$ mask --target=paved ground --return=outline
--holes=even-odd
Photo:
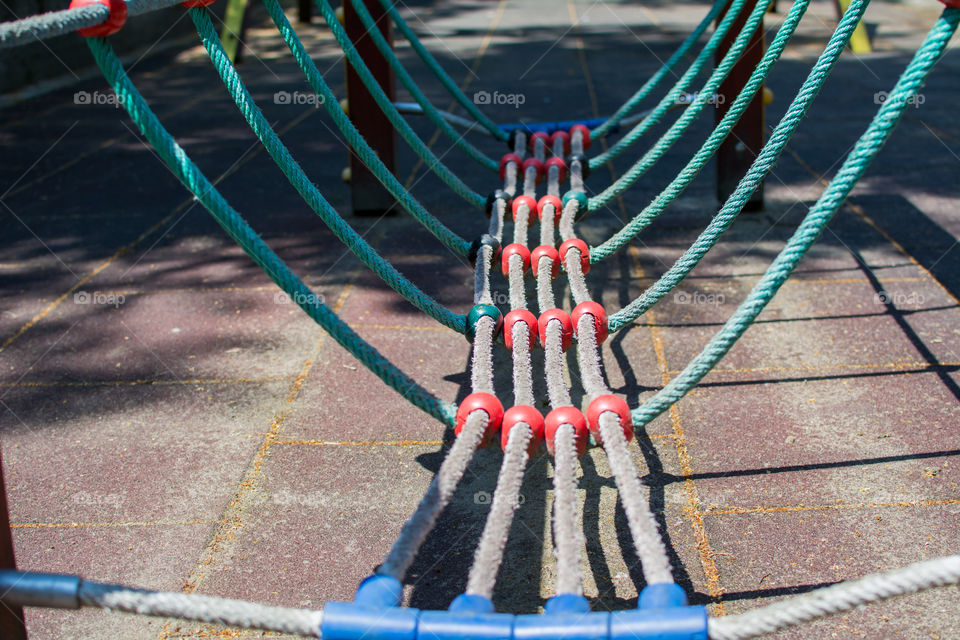
[[[4,109],[0,349],[0,430],[19,564],[26,569],[76,572],[90,578],[306,607],[350,597],[356,584],[380,561],[437,468],[452,435],[383,386],[291,306],[192,200],[132,131],[127,117],[108,105],[75,105],[74,91],[106,92],[96,79]],[[668,539],[675,572],[693,599],[719,614],[740,612],[789,594],[960,549],[960,398],[959,219],[960,149],[960,54],[952,48],[851,201],[757,323],[696,391],[652,424],[633,451]],[[876,108],[874,93],[890,88],[940,8],[931,1],[870,6],[878,52],[861,58],[846,54],[767,184],[767,211],[744,216],[675,295],[605,346],[609,383],[635,406],[678,372],[733,311],[816,197]],[[468,345],[403,303],[340,248],[257,146],[197,47],[137,61],[131,75],[184,146],[279,253],[360,333],[433,393],[451,400],[466,394]],[[558,3],[548,12],[537,2],[481,3],[458,1],[408,7],[428,44],[469,91],[522,92],[525,107],[490,109],[499,121],[607,114],[631,93],[706,10],[698,3]],[[243,76],[308,173],[341,211],[348,211],[348,191],[339,179],[346,152],[324,114],[307,106],[273,104],[273,92],[304,88],[297,70],[260,16],[251,32]],[[642,581],[604,455],[595,451],[582,462],[587,593],[599,609],[632,607]],[[408,578],[410,604],[442,608],[461,590],[487,508],[474,498],[493,487],[500,453],[482,451]],[[672,263],[715,211],[712,165],[638,242],[589,274],[591,287],[611,310],[623,306]],[[535,611],[554,590],[549,526],[551,463],[542,455],[531,466],[495,600],[502,611]],[[471,273],[405,216],[352,220],[401,270],[459,312],[471,304]],[[780,637],[960,637],[956,588],[857,611]],[[31,638],[145,638],[260,637],[201,626],[99,613],[30,610]],[[776,122],[835,22],[831,3],[815,2],[771,80],[770,122]],[[707,135],[708,116],[627,197],[584,223],[583,236],[597,242],[651,199]],[[399,173],[428,207],[469,237],[484,226],[402,149]],[[325,28],[300,29],[336,91],[342,92],[342,63]],[[440,139],[434,149],[483,193],[496,184]],[[400,45],[422,87],[442,106],[448,97]],[[588,185],[599,191],[612,177],[599,170]]]

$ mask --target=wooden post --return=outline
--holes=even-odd
[[[2,453],[0,453],[0,569],[16,569],[13,546],[12,533],[10,526],[5,487],[3,478],[2,459]],[[0,605],[0,638],[7,640],[27,640],[27,635],[22,608]]]
[[[298,0],[298,21],[301,23],[310,23],[312,18],[312,10],[313,0]]]
[[[764,87],[762,86],[717,151],[717,197],[721,204],[726,201],[757,156],[764,143],[765,127]],[[761,59],[765,49],[764,27],[762,19],[742,55],[718,90],[715,122],[719,123]],[[743,28],[750,10],[745,8],[719,46],[715,59],[718,64]],[[757,211],[763,209],[763,184],[762,182],[743,208],[747,211]],[[723,17],[722,13],[718,18],[718,23]]]
[[[376,103],[350,64],[348,62],[346,78],[348,111],[350,119],[389,170],[394,172],[395,152],[395,133],[392,125]],[[395,200],[352,151],[350,157],[350,179],[353,214],[363,216],[378,216],[394,212]],[[345,31],[373,75],[391,101],[394,99],[394,76],[388,64],[370,37],[366,37],[366,31],[349,0],[343,0]],[[375,0],[364,0],[365,5],[387,41],[392,45],[392,23],[380,3]]]

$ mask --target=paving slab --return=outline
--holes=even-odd
[[[315,608],[330,599],[346,599],[383,556],[435,473],[453,437],[449,430],[404,402],[289,304],[160,164],[113,105],[75,103],[74,93],[105,91],[104,81],[93,78],[5,110],[0,142],[18,150],[0,163],[7,222],[0,265],[0,432],[20,565],[161,589],[183,590]],[[907,114],[887,150],[756,324],[690,396],[652,422],[629,448],[665,538],[675,575],[693,601],[729,615],[825,584],[955,551],[958,543],[957,402],[960,392],[955,156],[958,54],[954,45],[924,89],[925,104]],[[609,386],[636,407],[678,373],[741,302],[802,219],[876,109],[875,94],[890,89],[940,7],[913,1],[869,7],[877,54],[844,57],[766,184],[766,211],[743,214],[673,295],[603,346]],[[132,78],[191,156],[272,247],[367,340],[437,397],[453,403],[468,392],[469,343],[421,314],[365,270],[299,198],[249,131],[200,48],[195,45],[137,63]],[[492,104],[484,111],[503,123],[610,114],[666,58],[707,9],[704,2],[635,5],[574,2],[545,12],[541,2],[479,4],[456,0],[400,8],[464,90],[522,94],[524,105]],[[273,94],[307,87],[259,6],[251,16],[242,75],[270,121],[329,202],[403,273],[458,314],[472,306],[472,269],[405,214],[363,220],[349,216],[349,187],[339,179],[347,153],[325,110],[278,103]],[[612,312],[623,307],[666,271],[708,224],[717,207],[711,161],[678,199],[626,249],[590,270],[590,292]],[[407,578],[409,605],[442,609],[463,589],[503,455],[494,447],[480,451]],[[604,453],[593,448],[579,468],[585,593],[597,610],[633,608],[643,579]],[[543,454],[530,464],[494,598],[500,611],[537,612],[553,593],[555,573],[550,527],[553,469]],[[950,637],[957,634],[955,588],[874,607],[786,633],[778,637]],[[256,638],[264,634],[98,613],[28,611],[31,638]],[[577,231],[597,245],[651,202],[709,134],[714,115],[707,112],[636,186],[585,220]],[[778,121],[837,20],[831,3],[815,2],[772,77],[768,124]],[[486,230],[487,220],[444,186],[402,142],[397,151],[398,178],[451,229],[471,239]],[[342,59],[328,29],[317,20],[297,28],[337,97],[345,97]],[[442,161],[482,195],[500,185],[442,137],[432,146]],[[676,110],[651,131],[651,137],[587,179],[593,195],[619,176],[680,113]],[[398,34],[396,50],[435,104],[447,108],[449,97]],[[511,402],[509,362],[497,347],[495,385],[505,403]],[[121,305],[76,303],[79,292],[126,297]],[[468,133],[494,159],[507,150],[501,142]],[[426,118],[409,119],[424,140],[436,133]],[[573,402],[583,400],[574,366],[569,369]],[[783,6],[766,18],[768,35],[782,22]],[[495,293],[505,309],[504,279],[494,274]],[[560,305],[569,307],[564,279]]]

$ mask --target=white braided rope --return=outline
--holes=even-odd
[[[544,367],[549,401],[552,407],[570,406],[572,402],[563,374],[564,359],[562,349],[562,325],[558,319],[547,323],[546,331],[545,360]]]
[[[527,307],[523,265],[523,258],[518,254],[514,254],[509,258],[508,283],[509,302],[511,309],[526,309]]]
[[[584,389],[591,400],[598,396],[611,393],[604,381],[603,376],[599,350],[596,341],[595,327],[593,315],[586,313],[580,317],[577,327],[578,338],[577,343],[577,356],[581,380]]]
[[[540,214],[540,227],[541,231],[540,238],[540,245],[547,246],[555,246],[555,236],[554,232],[555,226],[554,214],[555,214],[553,205],[546,204]]]
[[[531,165],[526,168],[524,174],[524,195],[535,198],[536,196],[536,186],[538,173],[536,167]]]
[[[538,159],[541,163],[545,161],[547,151],[545,142],[542,136],[537,138],[534,145],[534,157]]]
[[[578,129],[571,134],[571,154],[581,154],[584,152],[583,143],[582,132]]]
[[[569,168],[570,174],[570,186],[571,190],[585,191],[585,187],[583,177],[583,169],[581,161],[578,158],[571,161]]]
[[[522,405],[535,406],[532,368],[529,339],[529,331],[536,328],[528,328],[525,322],[519,321],[514,324],[512,332],[513,350],[512,348],[513,370],[514,405]]]
[[[495,395],[493,367],[493,344],[496,325],[494,319],[488,316],[483,316],[476,323],[476,333],[473,344],[473,354],[471,364],[471,379],[472,391],[476,393],[487,393]]]
[[[525,201],[522,201],[517,207],[517,213],[514,222],[514,231],[513,242],[527,247],[527,242],[531,216],[531,212]]]
[[[553,260],[547,256],[541,256],[538,261],[537,286],[538,308],[542,312],[556,307],[552,284],[552,272]]]
[[[489,417],[485,411],[473,411],[468,415],[466,423],[454,442],[427,491],[404,526],[383,563],[377,569],[377,573],[403,580],[425,538],[433,528],[440,513],[448,504],[487,428]],[[493,332],[496,324],[486,316],[477,322],[476,333],[472,348],[471,385],[474,392],[495,393],[493,381]],[[489,277],[493,255],[491,247],[483,246],[478,254],[475,270],[474,304],[484,303],[493,304]],[[497,199],[491,215],[489,234],[501,241],[506,205],[502,199]],[[517,168],[516,163],[507,163],[504,181],[504,190],[512,194],[516,189]],[[525,147],[525,135],[521,132],[515,137],[515,149],[521,158]]]
[[[440,513],[448,504],[486,430],[490,418],[485,411],[477,410],[470,413],[463,429],[455,440],[431,484],[410,519],[406,522],[383,564],[377,570],[378,574],[391,576],[399,580],[403,579],[423,541],[433,527]]]
[[[556,593],[561,594],[572,594],[583,595],[581,560],[581,550],[585,545],[582,529],[578,526],[577,507],[577,481],[576,472],[578,463],[574,429],[570,424],[563,424],[556,430],[554,445],[554,508],[552,522],[552,533],[557,564]]]
[[[519,499],[532,433],[528,424],[520,422],[511,429],[497,481],[490,512],[486,521],[468,578],[466,593],[491,598],[507,540],[514,513],[519,505]]]
[[[626,513],[631,534],[638,557],[641,562],[646,584],[673,583],[673,578],[666,550],[636,471],[627,449],[627,442],[617,415],[610,411],[600,414],[600,433],[618,491],[620,500]]]
[[[567,271],[571,294],[576,304],[592,300],[586,284],[586,280],[582,272],[581,257],[581,253],[579,249],[572,247],[567,250],[565,258],[565,266]]]
[[[321,637],[322,612],[273,606],[196,594],[165,592],[156,592],[82,581],[77,595],[83,604],[114,611],[219,624],[248,629],[257,629],[317,638]]]
[[[559,137],[553,140],[552,152],[554,156],[562,158],[564,155],[564,143]]]
[[[781,601],[741,614],[708,619],[708,635],[713,640],[743,640],[855,608],[867,604],[932,588],[960,584],[960,554],[914,563],[904,568],[880,574],[875,574],[853,581],[845,582]]]
[[[565,205],[560,218],[558,229],[562,240],[567,240],[576,237],[575,231],[573,225],[579,204],[574,198]]]
[[[555,165],[549,166],[548,172],[547,193],[550,195],[559,196],[560,194],[559,167]]]

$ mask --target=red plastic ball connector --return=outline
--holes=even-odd
[[[570,316],[564,311],[558,308],[554,308],[542,312],[538,319],[538,332],[541,344],[546,348],[547,336],[547,327],[550,322],[555,321],[559,321],[562,327],[561,334],[561,350],[566,351],[570,346],[572,339],[572,326]]]
[[[545,171],[548,177],[551,166],[557,166],[559,170],[559,183],[563,183],[566,179],[567,169],[566,163],[563,158],[554,156],[547,159],[545,163]]]
[[[523,159],[518,155],[514,153],[507,153],[501,157],[499,164],[499,174],[502,181],[506,178],[506,168],[509,163],[515,163],[518,169],[523,165]]]
[[[522,259],[522,272],[525,274],[530,268],[530,252],[525,245],[517,243],[512,243],[503,248],[501,255],[501,266],[502,272],[505,276],[509,276],[509,267],[510,257],[514,255],[519,255]]]
[[[571,313],[571,321],[575,337],[578,332],[579,320],[586,314],[591,315],[594,320],[596,344],[601,345],[609,335],[608,321],[606,313],[603,307],[599,303],[592,301],[584,301],[577,305]]]
[[[535,248],[531,254],[531,268],[534,278],[538,276],[541,258],[548,257],[551,259],[551,279],[557,279],[560,269],[560,261],[558,252],[554,247],[547,245],[542,245]]]
[[[609,411],[618,415],[620,424],[627,442],[633,438],[633,424],[630,409],[624,399],[614,395],[602,395],[595,398],[588,407],[586,414],[589,429],[596,441],[602,445],[602,440],[599,421],[601,414]]]
[[[588,447],[589,433],[586,420],[581,411],[572,406],[565,406],[554,409],[548,413],[544,421],[544,435],[548,451],[551,455],[555,455],[555,443],[556,433],[561,425],[568,424],[573,427],[576,449],[578,457],[583,456]]]
[[[538,219],[538,211],[536,199],[530,196],[524,195],[520,195],[513,198],[512,209],[513,222],[516,222],[520,204],[526,204],[529,212],[529,217],[528,222],[532,222]]]
[[[198,8],[208,6],[217,1],[215,0],[186,0],[182,2],[181,1],[181,5],[187,8]]]
[[[529,425],[533,436],[528,447],[528,454],[531,458],[536,454],[544,440],[545,421],[541,413],[532,406],[524,405],[515,405],[506,411],[503,418],[501,433],[501,445],[504,451],[507,447],[510,432],[516,424],[522,422]]]
[[[563,207],[562,202],[557,196],[551,195],[545,195],[540,198],[537,204],[538,213],[540,220],[544,220],[543,211],[546,205],[552,205],[554,209],[553,212],[552,220],[556,221],[558,220]]]
[[[501,402],[491,394],[478,392],[469,394],[459,405],[456,415],[455,435],[459,436],[465,425],[468,417],[474,410],[483,410],[490,417],[480,445],[487,445],[499,431],[502,425],[504,412]]]
[[[544,176],[544,167],[542,162],[538,159],[533,157],[530,157],[523,161],[523,175],[525,180],[525,178],[528,168],[532,166],[536,168],[537,174],[537,182],[542,181]]]
[[[566,270],[566,256],[568,251],[572,248],[578,249],[580,253],[581,270],[583,274],[589,273],[590,267],[590,261],[589,250],[585,242],[578,238],[572,238],[563,242],[559,248],[559,252],[560,260]]]
[[[578,124],[571,127],[570,132],[571,137],[573,137],[575,132],[579,131],[581,132],[582,148],[585,150],[591,146],[591,137],[589,128],[582,124]]]
[[[109,16],[107,20],[100,24],[84,28],[77,31],[81,36],[88,37],[105,37],[113,34],[120,30],[125,23],[127,16],[127,4],[125,0],[71,0],[69,7],[71,9],[77,9],[83,7],[99,4],[109,8]]]
[[[563,139],[563,154],[565,155],[570,153],[571,143],[569,133],[565,131],[556,131],[551,135],[550,144],[551,149],[555,149],[557,139]]]
[[[960,0],[940,0],[942,3],[949,7],[954,8],[960,9]]]
[[[529,148],[531,153],[535,153],[536,147],[536,142],[538,139],[542,139],[545,146],[545,150],[549,153],[550,145],[550,137],[547,133],[542,131],[539,131],[532,134],[529,141]]]
[[[516,309],[511,311],[504,317],[503,332],[504,342],[507,349],[512,350],[514,345],[513,340],[513,331],[515,323],[520,322],[526,325],[529,341],[528,349],[532,349],[536,343],[537,327],[537,319],[529,310],[523,309]]]

